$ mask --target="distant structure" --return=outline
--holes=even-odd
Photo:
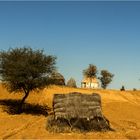
[[[65,85],[65,80],[64,76],[56,71],[57,72],[53,72],[51,75],[52,81],[53,79],[53,84],[58,85],[63,85],[61,86]]]
[[[84,78],[81,83],[81,87],[84,88],[99,88],[99,80],[98,82],[97,78],[90,78],[84,77]]]

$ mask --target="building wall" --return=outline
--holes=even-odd
[[[99,84],[97,83],[91,83],[91,87],[90,87],[90,83],[84,83],[86,84],[82,83],[82,88],[95,88],[99,88]]]

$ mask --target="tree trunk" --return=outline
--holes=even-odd
[[[21,101],[19,107],[18,112],[19,114],[23,112],[23,108],[22,108],[25,101],[29,94],[29,91],[28,91],[24,93],[26,94],[25,95]]]
[[[91,86],[92,78],[90,78],[90,88],[91,90]]]

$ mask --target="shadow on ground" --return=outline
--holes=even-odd
[[[36,104],[24,103],[23,108],[23,113],[27,114],[38,115],[42,115],[46,116],[48,115],[48,111],[49,111],[52,109],[47,106],[43,106]],[[3,99],[5,100],[0,100],[0,105],[2,105],[2,107],[3,111],[8,113],[9,114],[18,114],[18,108],[21,101],[22,100],[10,99]]]

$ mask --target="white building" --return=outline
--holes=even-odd
[[[86,78],[86,77],[82,80],[81,85],[81,87],[84,88],[99,88],[99,80],[98,82],[97,78]]]

